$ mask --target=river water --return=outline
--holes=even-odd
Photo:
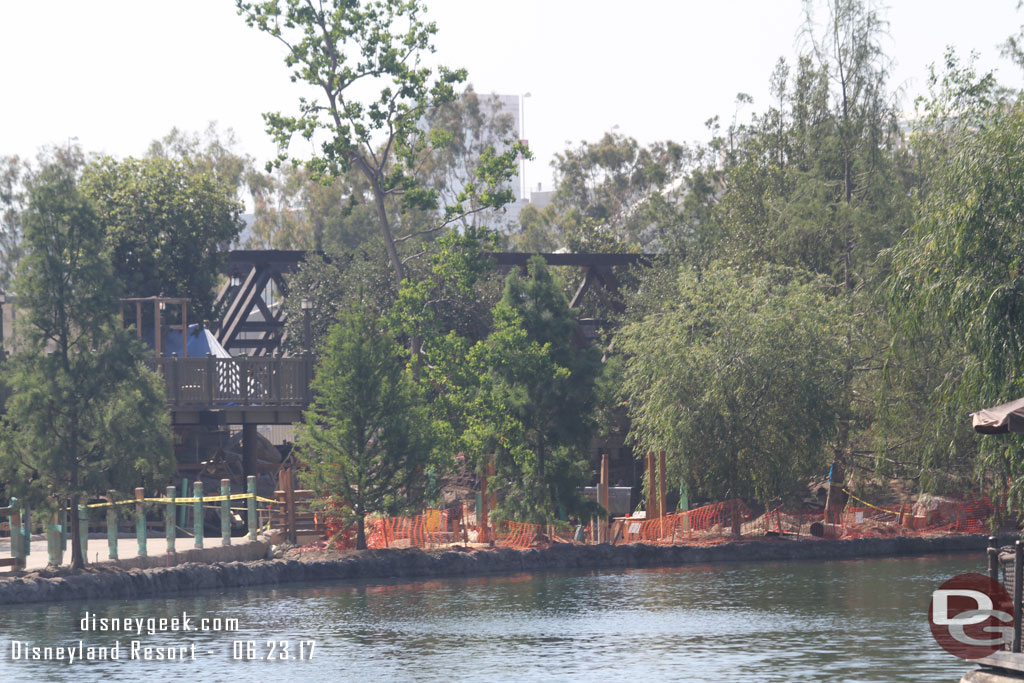
[[[971,665],[943,652],[931,637],[926,618],[931,591],[953,575],[969,571],[984,572],[984,554],[832,562],[743,563],[663,569],[509,576],[414,582],[354,582],[262,588],[148,600],[76,602],[0,607],[0,681],[253,681],[550,681],[729,681],[956,681]],[[80,640],[97,658],[118,644],[118,659],[70,662],[27,659],[32,653],[57,655],[58,646],[77,646]],[[104,630],[101,619],[167,619],[167,624],[142,622],[141,634]],[[193,631],[169,621],[185,614]],[[185,660],[144,659],[182,653]]]

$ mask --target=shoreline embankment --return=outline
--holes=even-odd
[[[972,552],[978,555],[978,573],[984,573],[987,535],[950,535],[946,536],[872,538],[826,541],[798,541],[771,539],[705,546],[601,545],[556,544],[549,548],[524,550],[504,549],[470,551],[405,549],[353,551],[324,559],[321,553],[296,553],[301,559],[278,558],[251,561],[187,562],[171,566],[127,569],[109,566],[97,566],[78,571],[63,569],[28,572],[7,577],[0,573],[0,605],[71,600],[135,599],[196,592],[201,590],[264,586],[301,582],[364,581],[459,577],[582,570],[616,570],[742,562],[811,561],[835,561],[870,558],[903,557]],[[267,550],[268,546],[257,540],[249,551]],[[1000,544],[1011,542],[1016,536],[1000,537]]]

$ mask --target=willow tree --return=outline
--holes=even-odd
[[[751,497],[765,503],[785,495],[828,464],[825,451],[842,413],[844,339],[835,315],[836,304],[829,300],[823,280],[791,269],[765,267],[757,273],[744,273],[728,265],[714,263],[700,276],[687,266],[679,270],[668,297],[638,320],[625,326],[615,338],[626,357],[623,391],[632,424],[631,436],[642,450],[668,452],[673,487],[682,481],[689,491],[706,498]]]
[[[941,353],[928,360],[942,370],[926,390],[924,405],[918,419],[926,425],[919,447],[928,470],[968,469],[979,451],[978,472],[992,474],[991,483],[1012,480],[1011,495],[1024,501],[1024,466],[1018,437],[976,439],[965,415],[980,408],[1018,398],[1024,393],[1024,333],[1020,325],[1024,287],[1020,256],[1024,247],[1020,224],[1024,209],[1024,106],[1019,99],[1006,99],[990,74],[979,75],[949,52],[944,73],[933,76],[933,96],[927,100],[913,144],[927,175],[919,194],[918,220],[892,252],[893,271],[888,284],[902,344],[929,337]]]

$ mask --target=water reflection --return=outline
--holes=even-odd
[[[982,570],[981,555],[817,563],[758,563],[645,570],[526,575],[445,580],[293,586],[140,601],[95,601],[6,608],[0,615],[0,680],[92,680],[133,678],[215,680],[268,675],[280,680],[589,680],[642,675],[667,680],[769,680],[954,681],[970,666],[946,654],[932,641],[925,615],[931,590],[953,574]],[[197,661],[44,662],[11,660],[11,639],[45,645],[78,643],[100,646],[137,639],[155,648],[197,644]],[[195,618],[239,619],[239,631],[131,634],[80,632],[78,625],[86,610],[100,616],[170,617],[184,612]],[[294,661],[237,661],[233,642],[251,643],[265,656],[267,640],[289,642],[294,655],[300,641],[316,640],[314,659]]]

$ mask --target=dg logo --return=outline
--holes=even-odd
[[[967,572],[949,579],[933,592],[929,612],[929,624],[934,638],[949,653],[965,659],[976,659],[990,655],[1012,642],[1013,630],[1013,609],[1011,596],[1001,584],[985,575]]]

